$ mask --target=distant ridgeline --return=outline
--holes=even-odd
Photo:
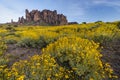
[[[23,24],[31,25],[35,24],[33,25],[67,25],[68,23],[66,16],[65,16],[62,14],[57,14],[57,12],[55,9],[54,11],[46,10],[46,9],[42,11],[34,10],[33,9],[30,13],[29,10],[26,9],[25,12],[25,17],[27,18],[22,17],[24,16],[20,17],[19,16],[18,24],[22,24],[25,25]]]

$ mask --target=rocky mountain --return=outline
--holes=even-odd
[[[19,17],[18,24],[28,24],[43,25],[64,25],[68,24],[68,22],[66,16],[65,16],[62,14],[57,14],[57,12],[55,9],[54,11],[46,10],[46,9],[42,11],[34,10],[33,10],[29,12],[29,11],[27,8],[25,11],[25,18],[22,16],[23,17]]]

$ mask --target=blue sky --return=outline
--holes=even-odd
[[[30,11],[34,9],[37,9],[41,11],[42,10],[44,9],[57,10],[59,14],[60,13],[65,14],[63,15],[67,16],[68,21],[76,21],[80,23],[81,22],[92,22],[100,20],[105,21],[115,21],[120,20],[120,0],[0,0],[0,23],[10,22],[11,18],[12,19],[15,21],[16,21],[19,19],[17,18],[25,15],[25,9],[29,9]]]

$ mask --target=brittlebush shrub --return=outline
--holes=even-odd
[[[24,60],[14,63],[13,65],[6,74],[6,80],[101,80],[105,78],[107,79],[112,77],[113,70],[111,69],[109,64],[108,63],[106,64],[102,62],[100,58],[102,56],[97,49],[99,48],[99,45],[93,42],[86,39],[83,39],[76,37],[67,38],[69,37],[63,37],[65,38],[61,38],[55,42],[48,45],[47,48],[46,48],[42,50],[42,55],[35,55],[28,60]]]
[[[59,67],[54,58],[52,57],[48,54],[47,55],[45,54],[41,55],[36,55],[30,58],[30,60],[25,60],[14,63],[9,72],[5,74],[7,74],[7,79],[10,80],[57,80],[61,79],[61,76],[58,75],[62,75],[64,74],[60,73]]]
[[[73,80],[75,78],[77,80],[81,79],[82,80],[89,80],[91,79],[96,80],[100,80],[104,78],[109,78],[109,77],[111,78],[112,77],[111,74],[113,71],[110,67],[111,66],[107,67],[106,64],[101,61],[101,59],[102,55],[100,53],[98,49],[99,48],[99,44],[95,43],[92,41],[86,40],[88,39],[82,39],[77,37],[73,37],[69,38],[65,37],[64,38],[60,38],[58,41],[53,44],[51,44],[45,49],[43,49],[43,53],[50,53],[51,56],[55,58],[56,61],[59,65],[60,66],[64,67],[66,70],[64,71],[68,71],[71,73],[68,73],[68,79],[71,79],[73,76]],[[70,72],[72,71],[72,73]]]
[[[0,56],[2,56],[5,51],[7,48],[7,47],[4,42],[0,39]]]
[[[4,42],[3,42],[1,38],[0,39],[0,80],[6,80],[5,76],[6,78],[5,74],[6,68],[8,61],[8,59],[4,57],[4,52],[6,51],[7,47]]]

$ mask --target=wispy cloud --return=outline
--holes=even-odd
[[[120,0],[93,0],[91,1],[95,4],[103,4],[107,6],[110,6],[115,7],[117,7],[115,6],[120,7]]]
[[[18,12],[17,12],[14,10],[5,6],[0,4],[0,10],[2,10],[0,13],[0,23],[5,23],[7,20],[8,22],[12,19],[16,21],[17,21],[19,16],[22,16],[22,14]]]
[[[71,21],[75,21],[76,18],[76,22],[78,18],[82,18],[85,14],[85,7],[83,7],[82,8],[81,3],[76,3],[78,2],[74,3],[71,3],[67,8],[65,11],[65,15],[67,15],[68,20]]]
[[[67,12],[69,16],[79,16],[84,15],[84,8],[78,5],[81,5],[79,4],[75,3],[77,4],[71,4],[71,7],[67,8],[69,9],[65,11]],[[73,13],[74,11],[74,15]]]
[[[120,13],[120,0],[90,0],[93,2],[90,4],[94,5],[98,5],[111,7],[115,9],[116,11]]]

